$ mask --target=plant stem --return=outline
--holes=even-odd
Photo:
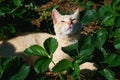
[[[60,72],[59,74],[60,80],[64,80]]]
[[[16,11],[19,7],[19,6],[15,8],[9,13],[12,13]]]

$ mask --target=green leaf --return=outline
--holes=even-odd
[[[92,60],[96,63],[98,63],[96,64],[101,66],[102,64],[102,63],[106,57],[107,54],[104,48],[96,49],[98,48],[96,48],[93,55]],[[99,56],[99,60],[98,58]]]
[[[12,69],[10,68],[12,64],[13,66],[13,62],[16,61],[16,57],[15,56],[13,57],[9,57],[11,56],[5,58],[1,57],[0,62],[0,80],[2,78],[5,72],[9,69]]]
[[[84,25],[85,25],[97,19],[98,18],[96,10],[87,10],[81,20],[81,24]]]
[[[113,53],[114,54],[109,54],[106,58],[104,62],[105,63],[109,64],[108,65],[108,67],[115,67],[120,66],[120,55]]]
[[[52,12],[53,9],[56,9],[60,6],[56,4],[53,5],[53,6],[45,10],[47,12]]]
[[[69,55],[74,58],[77,56],[78,56],[79,52],[78,54],[78,43],[74,43],[76,44],[72,44],[66,47],[62,47],[62,50]]]
[[[80,55],[85,55],[83,56],[87,55],[85,56],[91,55],[94,50],[94,47],[93,46],[85,49],[81,49],[80,51]]]
[[[109,5],[106,5],[102,6],[99,10],[98,8],[98,12],[99,16],[103,19],[107,17],[105,16],[111,15],[113,13],[112,10],[111,6]]]
[[[75,61],[77,64],[81,64],[88,61],[92,59],[93,55],[88,53],[89,54],[83,54],[79,56],[77,56],[79,57],[75,59]]]
[[[52,72],[62,72],[66,70],[67,70],[72,67],[72,62],[69,61],[65,59],[62,60],[54,66],[52,70],[54,71]],[[64,66],[64,67],[63,68],[63,66]]]
[[[110,15],[109,15],[105,17],[104,18],[101,23],[101,25],[108,26],[113,26],[114,25],[115,17],[116,16]]]
[[[54,38],[49,38],[45,40],[44,45],[45,48],[49,55],[52,56],[53,52],[54,53],[58,46],[58,43],[56,39]]]
[[[4,70],[1,64],[0,67],[0,79],[1,79],[4,72]]]
[[[119,28],[115,30],[114,35],[115,38],[120,38],[120,28]]]
[[[11,11],[12,10],[10,6],[9,8],[9,5],[6,4],[6,6],[5,4],[3,8],[1,5],[0,10],[3,11],[1,12],[5,14]]]
[[[12,34],[16,33],[15,27],[11,24],[7,25],[4,25],[1,29],[0,31],[4,33],[5,34]]]
[[[98,72],[106,79],[104,80],[115,80],[115,75],[113,71],[109,69],[104,69]]]
[[[119,4],[120,2],[120,0],[115,0],[113,1],[112,1],[111,5],[115,6]]]
[[[79,75],[80,75],[80,71],[79,64],[75,62],[73,62],[72,65],[72,67],[67,70],[67,74],[71,76],[72,78],[73,76],[73,79],[77,80]]]
[[[19,7],[22,3],[21,0],[13,0],[15,6]]]
[[[116,49],[120,50],[120,29],[118,29],[120,28],[116,29],[114,33],[114,37],[115,39],[114,40],[114,44],[113,42],[115,49]]]
[[[80,72],[79,64],[78,64],[74,62],[73,65],[73,70],[74,70],[72,74],[72,76],[77,76],[81,73]]]
[[[112,0],[111,5],[111,6],[115,11],[116,7],[120,6],[118,5],[120,2],[120,0]]]
[[[46,71],[47,70],[49,65],[52,60],[52,58],[42,58],[38,59],[35,63],[34,68],[37,73],[41,73]]]
[[[3,1],[5,0],[0,0],[0,3]]]
[[[3,70],[3,68],[0,64],[0,74]]]
[[[118,17],[117,15],[114,22],[116,27],[120,27],[120,14]]]
[[[46,50],[41,47],[42,46],[36,45],[32,45],[31,47],[27,48],[24,52],[28,55],[33,55],[43,57],[49,57],[49,56]]]
[[[25,79],[28,75],[30,71],[30,67],[29,66],[24,64],[21,68],[20,71],[10,78],[10,80],[25,80]]]
[[[120,37],[116,38],[114,41],[114,45],[115,49],[120,50]]]
[[[0,17],[5,15],[5,13],[0,10]]]
[[[17,57],[11,57],[7,58],[2,60],[4,60],[3,67],[4,70],[7,69],[16,58]]]
[[[90,10],[92,7],[94,3],[93,1],[89,1],[85,2],[83,1],[80,3],[81,7],[85,8],[85,10]]]
[[[93,41],[94,43],[93,36],[92,35],[88,35],[84,37],[78,41],[78,43],[79,49],[78,47],[79,51],[79,54],[80,56],[85,55],[83,56],[87,55],[91,55],[92,51],[93,53],[94,48],[94,44]]]
[[[87,1],[85,6],[87,9],[91,8],[91,6],[95,3],[92,1]]]
[[[106,29],[105,28],[101,28],[103,29],[100,29],[96,32],[95,45],[97,48],[101,48],[104,44],[107,38],[107,34],[108,34]]]
[[[16,33],[15,27],[13,25],[9,25],[9,29],[10,33]]]
[[[76,63],[80,64],[87,61],[91,59],[93,51],[94,51],[94,37],[91,35],[86,35],[88,36],[81,37],[81,38],[78,42],[78,50],[77,53],[78,51],[77,56],[76,59],[75,57]],[[73,45],[73,47],[74,47],[74,46]]]

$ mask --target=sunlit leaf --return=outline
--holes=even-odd
[[[56,66],[54,66],[52,70],[55,72],[62,72],[66,70],[67,70],[72,67],[72,62],[69,61],[65,59],[63,59],[63,60],[57,63]]]
[[[54,38],[48,38],[46,41],[45,39],[44,46],[49,55],[52,55],[54,53],[58,46],[58,43],[56,39]]]
[[[72,76],[76,76],[77,74],[77,77],[80,73],[80,71],[79,64],[78,64],[74,62],[73,65],[73,69],[74,67],[73,71],[74,70],[72,74]]]
[[[42,46],[36,45],[32,45],[31,47],[27,48],[24,52],[28,55],[32,55],[44,57],[48,57],[49,56],[46,50],[41,47]]]
[[[35,63],[34,68],[37,73],[41,73],[46,71],[47,70],[49,65],[52,60],[52,58],[42,58],[38,59]]]

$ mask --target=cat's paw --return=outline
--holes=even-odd
[[[97,70],[97,68],[95,64],[91,62],[86,62],[80,65],[80,70],[84,70],[85,69],[93,71]]]
[[[96,65],[94,63],[88,62],[86,62],[80,65],[80,72],[81,78],[86,79],[88,80],[95,72],[97,69]]]

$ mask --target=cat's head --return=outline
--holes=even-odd
[[[52,10],[52,16],[54,27],[54,28],[56,35],[70,35],[80,32],[79,16],[79,7],[73,14],[69,15],[62,15],[55,9]]]

